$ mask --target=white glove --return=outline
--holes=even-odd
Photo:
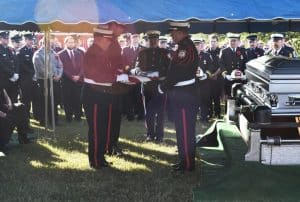
[[[199,80],[206,80],[207,78],[207,74],[203,74],[203,75],[199,77]]]
[[[117,77],[116,81],[119,82],[129,82],[128,78],[128,74],[119,74],[121,75],[117,75]]]
[[[165,93],[161,90],[160,85],[159,83],[158,87],[158,91],[160,94],[164,94]]]
[[[133,75],[139,75],[141,71],[140,68],[137,67],[132,69],[131,68],[130,73]]]
[[[203,70],[199,67],[198,66],[196,73],[196,77],[202,77],[204,74]]]
[[[155,77],[159,77],[159,72],[158,71],[154,71],[156,72],[147,73],[147,76],[151,78]]]
[[[225,79],[230,80],[228,81],[232,81],[233,80],[231,76],[229,75],[225,75]]]
[[[13,75],[9,80],[13,82],[16,82],[19,78],[19,74],[15,73]]]
[[[246,80],[246,78],[247,80],[246,75],[243,75],[241,78],[241,80]]]

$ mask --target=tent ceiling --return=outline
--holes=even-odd
[[[184,1],[174,0],[153,0],[149,1],[137,0],[128,1],[124,0],[11,0],[9,1],[1,1],[0,6],[1,19],[0,25],[0,29],[42,31],[40,30],[50,29],[54,31],[73,32],[90,32],[95,25],[107,23],[111,21],[117,21],[128,25],[128,29],[137,32],[143,32],[149,29],[158,29],[163,32],[166,31],[166,24],[168,20],[182,21],[187,20],[191,21],[193,33],[201,32],[208,33],[244,32],[299,31],[300,9],[300,1],[296,0],[267,1],[255,0],[239,1],[241,0],[220,0],[216,1],[206,0],[188,0]]]

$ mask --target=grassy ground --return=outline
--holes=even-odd
[[[34,127],[35,135],[37,139],[35,143],[28,145],[18,145],[15,140],[11,141],[10,146],[9,154],[5,157],[0,158],[0,201],[192,201],[193,197],[193,189],[201,184],[203,176],[200,160],[198,158],[195,172],[182,174],[175,174],[170,171],[170,164],[177,161],[175,132],[172,124],[167,123],[165,128],[166,140],[161,144],[147,143],[143,141],[145,131],[143,122],[128,122],[124,119],[122,123],[120,145],[125,151],[125,155],[121,157],[108,157],[107,160],[113,162],[113,167],[95,171],[89,168],[87,153],[87,125],[84,119],[81,123],[66,124],[63,120],[58,128],[55,135],[50,133],[44,136],[42,128]],[[198,125],[197,132],[205,130]]]
[[[226,159],[224,159],[225,153],[217,150],[208,150],[204,148],[199,150],[202,154],[202,161],[211,162],[211,164],[204,164],[202,167],[203,173],[199,187],[195,188],[194,195],[194,201],[200,201],[268,201],[272,202],[281,201],[288,201],[293,202],[300,201],[300,194],[299,192],[300,166],[269,166],[263,165],[257,162],[244,162],[244,155],[247,151],[247,147],[238,133],[237,128],[234,127],[227,124],[221,124],[219,133],[224,146],[224,150],[226,154]],[[222,164],[225,166],[217,167],[212,165]]]

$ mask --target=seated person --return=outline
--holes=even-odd
[[[26,131],[27,125],[24,108],[24,104],[18,103],[13,104],[6,91],[6,90],[0,87],[0,152],[5,150],[5,147],[8,143],[15,127],[17,127],[18,135],[18,140],[20,144],[26,144],[30,143],[30,141],[27,136]]]

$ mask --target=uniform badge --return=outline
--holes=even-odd
[[[3,54],[4,58],[6,55],[7,54]]]
[[[206,66],[207,63],[205,59],[203,62]]]
[[[292,58],[293,57],[292,53],[289,53],[289,57]]]
[[[240,56],[241,60],[245,59],[244,58],[243,55]]]
[[[170,53],[168,53],[167,56],[170,60],[172,57]]]
[[[186,55],[186,51],[184,50],[180,50],[178,53],[178,57],[180,58],[184,58]]]

